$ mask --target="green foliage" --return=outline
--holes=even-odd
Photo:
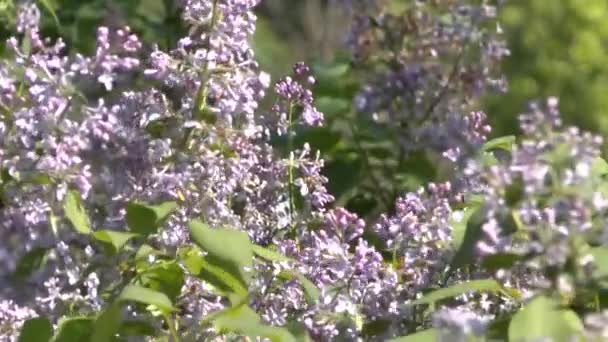
[[[49,342],[53,335],[53,328],[50,322],[46,318],[37,317],[28,320],[24,323],[19,336],[18,342]]]
[[[544,296],[536,297],[512,317],[508,330],[509,338],[509,342],[517,342],[534,341],[545,338],[550,338],[556,342],[562,342],[571,341],[573,337],[579,337],[583,329],[582,323],[576,314],[570,310],[560,309],[554,301]]]
[[[147,204],[131,202],[127,207],[126,219],[129,229],[133,232],[138,234],[147,235],[153,234],[157,232],[159,228],[173,211],[177,208],[177,204],[174,202],[167,202],[156,205],[147,205]]]
[[[68,219],[71,223],[74,229],[79,233],[83,234],[87,234],[91,233],[90,221],[88,215],[83,207],[81,197],[79,192],[71,190],[73,191],[68,191],[64,200],[64,208],[65,214]]]
[[[265,325],[261,322],[260,316],[248,306],[243,304],[227,309],[213,316],[213,324],[218,331],[223,332],[231,332],[250,337],[255,340],[258,337],[266,338],[273,342],[296,342],[296,339],[287,328],[282,328]]]
[[[608,3],[604,0],[564,0],[555,2],[520,0],[506,1],[500,19],[511,54],[503,63],[502,68],[509,82],[509,88],[506,94],[498,94],[487,99],[486,107],[496,134],[500,135],[515,132],[517,123],[515,113],[520,113],[529,99],[540,99],[556,95],[560,100],[560,107],[566,122],[605,134],[608,133],[608,99],[605,95],[608,91],[608,54],[604,43],[608,37],[608,22],[606,18]]]
[[[118,298],[118,300],[123,301],[131,301],[147,305],[152,305],[164,312],[168,313],[174,310],[173,305],[170,299],[163,293],[140,286],[136,285],[128,285],[123,289]]]
[[[205,224],[199,221],[190,222],[190,233],[193,241],[203,249],[208,254],[204,257],[201,257],[202,269],[200,275],[201,278],[206,280],[213,285],[221,292],[227,295],[232,294],[236,295],[240,298],[247,296],[247,291],[248,283],[251,275],[247,270],[252,270],[253,254],[253,249],[246,232],[229,229],[212,229]]]

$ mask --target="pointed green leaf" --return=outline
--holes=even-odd
[[[165,202],[155,206],[147,205],[142,203],[130,202],[127,206],[126,220],[129,228],[132,232],[144,235],[148,235],[156,233],[160,227],[168,217],[177,207],[176,202]]]
[[[18,342],[49,342],[53,336],[53,328],[50,322],[46,318],[38,317],[25,321],[21,329],[19,337]]]
[[[559,308],[556,302],[544,296],[541,296],[534,299],[512,317],[508,330],[509,342],[518,342],[537,341],[543,339],[550,339],[556,342],[562,342],[571,341],[573,337],[579,337],[583,329],[582,323],[575,313],[569,310],[564,310]]]
[[[68,191],[64,200],[64,209],[65,215],[71,223],[74,229],[79,233],[83,234],[87,234],[91,233],[91,230],[89,218],[82,204],[81,198],[80,194],[76,191]]]
[[[210,281],[214,286],[219,286],[224,290],[230,289],[234,293],[246,295],[249,280],[251,276],[250,271],[252,269],[253,249],[247,233],[230,229],[211,229],[205,224],[199,221],[194,221],[189,224],[191,236],[194,242],[204,250],[207,254],[204,259],[205,264],[203,268],[201,276],[206,280]]]
[[[148,305],[153,305],[161,310],[166,312],[170,312],[174,310],[173,305],[170,299],[163,293],[150,289],[136,285],[129,285],[124,288],[119,296],[119,301],[132,301]]]
[[[412,302],[413,305],[424,304],[433,304],[438,301],[458,296],[466,293],[475,292],[499,292],[503,290],[499,283],[492,279],[483,279],[481,280],[474,280],[465,282],[430,292],[421,298]]]

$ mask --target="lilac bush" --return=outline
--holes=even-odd
[[[0,221],[0,333],[6,341],[202,341],[207,340],[336,341],[434,341],[591,341],[605,339],[607,259],[608,164],[600,157],[601,138],[561,124],[557,98],[534,104],[520,117],[522,136],[488,139],[491,130],[478,106],[479,96],[507,86],[495,66],[508,53],[494,19],[500,7],[487,1],[415,1],[400,14],[393,13],[380,1],[341,1],[354,17],[347,41],[362,84],[351,99],[353,111],[388,129],[402,159],[418,150],[434,153],[449,167],[449,174],[416,190],[399,193],[387,212],[370,218],[340,206],[327,187],[323,155],[296,139],[303,130],[324,125],[326,117],[318,108],[313,92],[317,82],[310,67],[297,62],[292,73],[271,84],[270,76],[260,69],[249,41],[255,29],[254,0],[184,0],[179,3],[188,32],[171,51],[145,45],[129,27],[98,27],[94,54],[67,53],[65,42],[42,37],[39,29],[40,11],[32,1],[19,3],[15,35],[6,42],[9,56],[0,61]],[[261,103],[265,97],[273,103],[267,110]]]

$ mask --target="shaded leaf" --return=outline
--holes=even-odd
[[[43,248],[35,248],[24,255],[19,261],[16,267],[15,272],[15,277],[22,279],[29,277],[33,273],[44,265],[46,261],[46,256],[49,249]]]
[[[110,305],[98,316],[93,325],[92,335],[90,341],[91,342],[108,342],[113,341],[120,328],[122,319],[121,306],[119,302],[115,302]]]
[[[121,250],[124,245],[131,239],[139,235],[137,234],[127,232],[123,232],[107,230],[101,230],[93,233],[93,237],[97,240],[101,242],[110,250],[112,254],[116,253]]]
[[[177,207],[177,202],[165,202],[155,206],[148,205],[141,203],[130,202],[127,206],[126,220],[129,228],[132,232],[144,235],[148,235],[156,233],[160,227],[168,217]]]
[[[91,334],[94,320],[89,317],[75,317],[71,318],[64,319],[60,321],[56,336],[54,337],[53,342],[64,342],[87,341],[90,339]]]
[[[53,328],[51,324],[48,319],[40,317],[36,317],[25,321],[21,329],[19,337],[17,341],[20,342],[49,342],[53,336]]]

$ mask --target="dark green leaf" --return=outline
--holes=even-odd
[[[135,233],[146,235],[154,234],[172,212],[177,208],[177,204],[174,202],[165,202],[155,206],[148,205],[141,203],[130,202],[127,207],[126,219],[130,230]]]
[[[110,342],[114,340],[120,329],[122,318],[121,307],[120,303],[116,302],[108,306],[98,317],[93,325],[93,330],[90,342]]]
[[[548,338],[556,342],[564,342],[569,341],[574,337],[579,337],[584,325],[573,311],[567,310],[559,309],[556,302],[546,297],[541,296],[534,299],[513,316],[509,325],[508,333],[510,342],[518,342],[535,341]]]
[[[91,230],[89,218],[84,208],[83,207],[80,194],[76,191],[71,190],[67,192],[64,202],[64,211],[66,216],[71,223],[75,230],[79,233],[83,234],[87,234],[91,233]]]
[[[482,262],[482,266],[487,270],[491,271],[495,271],[501,269],[507,269],[515,265],[518,261],[522,259],[522,255],[511,253],[497,253],[499,254],[494,254],[484,257]]]
[[[46,261],[46,256],[49,249],[43,248],[35,248],[24,255],[19,261],[15,270],[15,276],[20,279],[23,279],[28,277],[34,272],[39,269],[44,265]]]
[[[53,336],[53,328],[50,322],[46,318],[38,317],[25,321],[21,329],[19,337],[18,342],[49,342]]]
[[[118,299],[121,301],[132,301],[148,305],[154,305],[159,309],[165,312],[169,312],[174,310],[171,300],[163,293],[143,287],[136,285],[127,285],[122,291]]]
[[[89,341],[91,335],[94,322],[92,318],[88,317],[76,317],[64,319],[60,321],[57,333],[52,342],[66,342],[85,341]]]
[[[438,301],[458,296],[466,293],[475,292],[499,292],[503,290],[499,283],[492,279],[483,279],[481,280],[473,280],[450,286],[450,287],[440,289],[430,292],[421,298],[411,303],[415,305],[420,304],[433,304]]]
[[[481,229],[482,224],[485,217],[483,208],[473,206],[465,212],[468,219],[463,218],[458,224],[454,226],[454,248],[457,252],[452,260],[451,268],[454,269],[470,264],[474,261],[476,246],[479,241],[483,237],[483,233]]]

